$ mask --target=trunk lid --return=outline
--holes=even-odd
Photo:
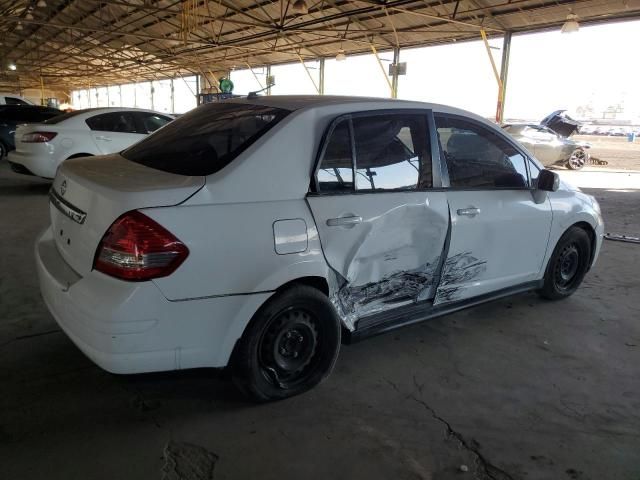
[[[130,161],[118,154],[103,156],[71,159],[64,162],[59,169],[49,194],[52,231],[59,251],[67,263],[79,274],[83,276],[91,271],[97,246],[107,229],[119,216],[128,211],[143,208],[169,206],[181,203],[198,191],[205,183],[205,177],[176,175],[153,169]]]
[[[549,115],[542,120],[540,124],[549,128],[565,138],[570,136],[578,130],[582,123],[570,117],[566,114],[566,110],[558,110]]]
[[[36,143],[23,143],[22,138],[24,134],[38,132],[54,132],[58,134],[61,130],[56,126],[41,123],[31,123],[18,125],[17,124],[14,137],[15,149],[18,153],[37,154],[50,151],[58,139],[59,135],[58,135],[48,142]]]

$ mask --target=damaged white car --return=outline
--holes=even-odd
[[[602,242],[603,224],[596,200],[559,180],[499,128],[468,112],[438,105],[392,100],[321,96],[238,99],[200,107],[117,155],[68,160],[61,165],[50,192],[51,225],[36,243],[36,256],[42,296],[57,322],[82,351],[104,369],[118,374],[204,367],[230,367],[236,385],[261,402],[288,397],[310,389],[328,375],[336,361],[341,341],[358,339],[518,292],[537,290],[546,298],[557,299],[573,294],[596,259]]]

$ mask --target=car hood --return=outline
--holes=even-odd
[[[558,134],[563,137],[569,137],[578,130],[581,125],[577,120],[573,119],[566,114],[566,110],[557,110],[543,119],[540,124],[549,128]]]

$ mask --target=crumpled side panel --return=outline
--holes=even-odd
[[[457,300],[461,295],[465,284],[483,274],[486,270],[486,261],[482,261],[473,256],[471,252],[463,252],[447,258],[444,264],[440,283],[437,289],[434,301],[434,305]]]
[[[330,299],[341,317],[345,325],[350,331],[354,330],[356,321],[360,318],[403,305],[417,302],[428,299],[431,291],[434,286],[434,278],[437,272],[439,256],[420,267],[412,270],[395,272],[384,277],[379,281],[357,286],[352,286],[336,272],[331,271],[329,284],[330,292]]]

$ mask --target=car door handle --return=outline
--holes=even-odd
[[[473,207],[468,207],[470,208],[458,209],[456,213],[460,216],[467,216],[472,218],[479,214],[481,212],[479,208]]]
[[[98,140],[107,141],[111,141],[112,139],[110,137],[106,136],[97,136],[96,139]]]
[[[327,226],[347,226],[359,224],[363,220],[361,216],[344,216],[346,217],[331,218],[326,221]]]

